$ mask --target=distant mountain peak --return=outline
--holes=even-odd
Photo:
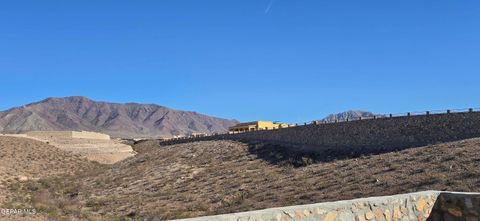
[[[43,100],[44,101],[46,102],[51,101],[81,101],[79,100],[88,101],[92,101],[92,100],[84,96],[68,96],[64,97],[49,97]]]
[[[349,120],[359,119],[360,117],[363,118],[368,118],[376,116],[384,116],[379,114],[374,114],[374,113],[362,110],[349,110],[347,111],[335,114],[331,114],[321,120],[321,121],[326,122],[345,121],[348,119]]]
[[[188,135],[192,133],[222,133],[228,131],[228,127],[235,125],[239,121],[218,118],[192,112],[175,110],[155,104],[121,103],[98,102],[83,96],[70,96],[61,98],[54,97],[48,98],[38,102],[0,112],[0,132],[7,133],[20,133],[33,130],[83,130],[103,132],[112,136],[128,138],[141,137],[149,138],[170,137],[177,135]]]
[[[80,101],[85,102],[94,102],[94,101],[86,97],[82,96],[69,96],[65,97],[49,97],[45,99],[39,101],[24,105],[26,107],[32,106],[40,104],[55,103],[61,102],[66,103],[79,103]]]

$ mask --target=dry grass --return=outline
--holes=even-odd
[[[480,161],[480,138],[417,148],[396,152],[338,160],[324,161],[322,156],[298,152],[294,153],[281,147],[258,144],[248,144],[231,141],[208,141],[161,147],[155,141],[145,142],[135,148],[139,153],[136,157],[120,162],[105,170],[99,169],[72,176],[63,177],[58,181],[49,181],[47,185],[38,185],[42,180],[37,182],[38,188],[29,188],[25,183],[18,189],[32,193],[33,199],[17,199],[26,203],[41,203],[54,201],[46,207],[53,208],[56,216],[85,219],[100,217],[104,219],[135,219],[160,220],[245,211],[273,207],[331,201],[371,196],[386,195],[425,190],[480,191],[480,169],[477,165]]]
[[[26,198],[31,202],[42,201],[55,201],[55,198],[50,198],[48,191],[36,192],[42,190],[39,186],[44,182],[43,178],[54,176],[63,176],[67,175],[72,176],[76,173],[95,170],[95,168],[104,168],[96,163],[87,161],[83,157],[64,151],[45,143],[27,138],[7,137],[0,136],[0,208],[32,208],[32,206],[24,204]],[[8,217],[7,220],[19,219],[24,220],[38,220],[33,217]],[[35,204],[34,207],[40,209],[50,205],[40,205]],[[6,218],[0,216],[0,220]],[[35,218],[42,219],[40,216]],[[29,189],[25,192],[23,189]],[[29,194],[32,192],[36,194]],[[45,200],[38,200],[42,198]]]

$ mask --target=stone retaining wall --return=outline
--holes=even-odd
[[[457,193],[434,191],[425,191],[416,193],[388,196],[367,198],[343,201],[296,206],[277,208],[247,212],[195,218],[182,220],[189,221],[281,221],[308,221],[312,220],[329,221],[396,221],[450,221],[459,220],[468,221],[479,220],[480,206],[480,194],[472,193]]]
[[[178,140],[163,141],[162,144],[166,145],[196,141],[224,139],[265,142],[283,145],[316,152],[321,152],[330,151],[348,153],[357,153],[384,152],[394,150],[471,138],[480,137],[480,112],[468,112],[464,113],[456,113],[385,118],[325,124],[299,126],[267,131],[258,131],[235,134],[226,134],[207,137]]]
[[[457,220],[462,221],[480,221],[480,194],[468,193],[458,193],[444,192],[439,195],[436,201],[430,216],[427,220],[436,221],[453,221]]]

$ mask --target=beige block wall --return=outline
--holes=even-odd
[[[25,138],[28,136],[25,134],[0,134],[0,136],[16,137],[20,137]]]
[[[28,137],[40,138],[42,139],[55,137],[58,138],[72,138],[72,131],[31,131],[26,133]]]
[[[95,139],[106,140],[110,140],[110,136],[106,134],[98,133],[94,132],[82,131],[80,132],[74,131],[72,132],[72,136],[73,138],[90,139]]]
[[[43,139],[54,138],[72,138],[89,139],[110,140],[110,136],[106,134],[84,131],[32,131],[26,133],[27,136],[37,138]]]

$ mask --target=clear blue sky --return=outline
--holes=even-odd
[[[330,113],[353,109],[363,109],[382,113],[453,108],[480,107],[480,0],[274,0],[223,0],[87,1],[13,0],[0,2],[0,110],[50,97],[81,95],[102,101],[155,103],[177,109],[190,110],[221,117],[238,119],[242,121],[262,119],[290,122],[301,122],[321,118]]]

